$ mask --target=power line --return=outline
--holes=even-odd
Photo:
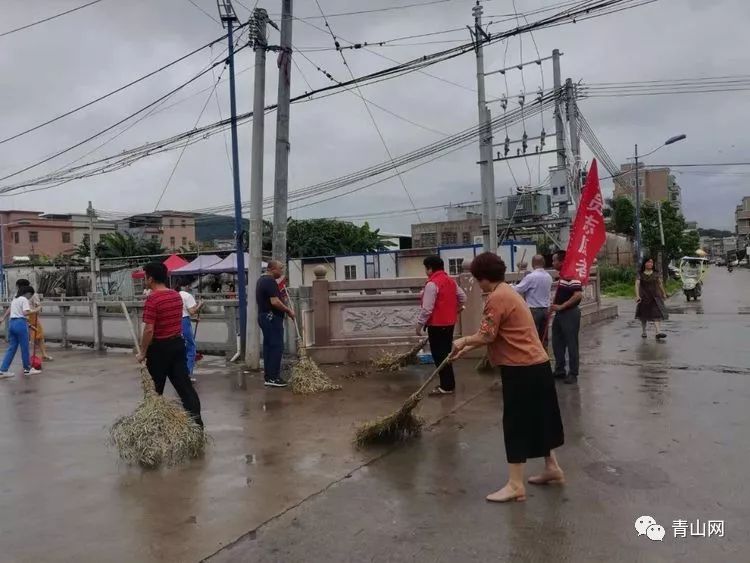
[[[457,0],[429,0],[429,1],[382,8],[336,13],[318,16],[309,16],[301,19],[322,19],[338,17],[376,13],[420,7],[451,2]]]
[[[164,196],[184,155],[188,145],[185,145],[180,152],[178,157],[172,169],[156,203],[154,209],[156,211]],[[218,85],[218,81],[215,81],[213,91],[210,92],[194,124],[193,128],[196,128],[214,94]],[[226,68],[226,63],[220,74],[219,79]]]
[[[390,150],[382,132],[372,112],[369,107],[368,103],[362,96],[359,86],[355,82],[355,87],[362,100],[376,132],[388,156],[389,160],[393,163],[393,156]],[[329,31],[342,59],[343,63],[351,77],[354,81],[355,77],[350,68],[335,36],[322,9],[319,0],[314,0],[324,18],[325,24]],[[395,165],[394,169],[398,175],[399,180],[406,195],[419,220],[421,221],[420,215],[416,208],[414,200],[406,185],[404,180],[398,169]]]
[[[94,0],[85,4],[54,15],[31,23],[23,26],[0,33],[0,37],[2,37],[24,30],[69,14],[101,2],[103,0]]]
[[[202,140],[217,132],[224,131],[230,122],[225,120],[182,133],[107,157],[68,169],[62,174],[50,174],[28,181],[0,188],[0,193],[7,193],[32,186],[47,185],[46,189],[58,186],[73,180],[111,172],[119,169],[145,157],[180,148],[183,142],[191,144]],[[458,57],[474,50],[474,43],[469,43],[460,46],[440,51],[348,81],[322,88],[292,98],[292,102],[310,101],[313,94],[324,94],[316,99],[336,94],[342,89],[354,84],[373,84],[420,70],[429,66]],[[567,22],[582,14],[594,15],[616,5],[632,4],[632,0],[600,0],[596,1],[583,2],[575,9],[565,11],[517,28],[489,36],[481,41],[490,44],[523,33],[556,25],[561,22]],[[242,123],[253,115],[249,112],[238,117]],[[274,104],[265,109],[271,111],[276,108]],[[98,165],[103,165],[98,168],[91,168]]]
[[[221,24],[221,22],[205,10],[193,0],[186,0],[191,4],[197,9],[217,24]]]
[[[228,37],[225,35],[203,45],[184,55],[136,79],[105,94],[57,116],[4,139],[0,140],[0,145],[37,130],[71,115],[91,106],[120,92],[153,76],[171,67],[220,41]]]
[[[187,81],[178,86],[159,98],[119,121],[77,143],[39,161],[7,175],[0,177],[0,181],[2,181],[18,175],[41,165],[69,152],[74,149],[102,135],[150,108],[154,106],[196,80],[208,72],[215,66],[222,63],[216,63],[208,69],[197,74]]]

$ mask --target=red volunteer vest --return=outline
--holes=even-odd
[[[458,310],[457,283],[444,271],[437,271],[430,276],[427,283],[432,282],[437,286],[438,291],[435,303],[431,317],[427,321],[427,326],[451,326],[457,323]]]

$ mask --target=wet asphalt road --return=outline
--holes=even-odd
[[[429,430],[419,441],[392,451],[261,527],[209,560],[213,563],[249,561],[541,561],[749,561],[750,494],[745,483],[750,452],[750,271],[713,270],[709,275],[702,301],[686,303],[680,294],[669,300],[668,342],[642,341],[631,303],[620,303],[620,319],[587,329],[582,339],[583,367],[578,387],[560,386],[559,395],[566,431],[566,445],[558,451],[569,482],[565,487],[527,488],[528,502],[511,505],[486,504],[483,496],[504,484],[505,470],[500,428],[500,395],[497,390],[479,395]],[[689,521],[701,533],[696,521],[724,520],[724,537],[691,536],[675,538],[675,520]],[[633,522],[641,515],[650,515],[665,528],[666,535],[661,543],[637,534]]]
[[[356,424],[393,411],[429,371],[424,367],[411,368],[400,374],[374,374],[354,378],[350,367],[325,368],[345,389],[333,394],[299,398],[284,390],[265,390],[256,375],[249,375],[247,390],[234,389],[235,374],[218,359],[208,358],[201,364],[198,387],[212,444],[205,459],[177,468],[151,473],[121,466],[106,442],[108,424],[138,402],[138,375],[131,358],[122,353],[95,354],[88,350],[55,351],[42,376],[0,381],[0,562],[181,562],[198,561],[225,562],[474,561],[648,561],[747,561],[750,550],[750,496],[744,483],[750,454],[750,270],[710,272],[702,302],[687,304],[679,294],[669,301],[668,342],[642,341],[631,303],[620,302],[620,318],[586,329],[582,335],[582,371],[578,387],[559,386],[567,442],[558,454],[569,479],[567,486],[528,490],[528,502],[511,505],[488,505],[483,497],[501,486],[506,476],[500,423],[501,399],[495,376],[475,374],[471,361],[458,364],[457,395],[426,400],[419,409],[431,425],[420,439],[393,449],[355,450],[350,443]],[[724,520],[725,537],[673,537],[672,521]],[[638,536],[632,524],[640,515],[650,515],[667,529],[662,543]]]

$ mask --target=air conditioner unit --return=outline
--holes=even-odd
[[[484,243],[484,239],[483,236],[479,235],[480,236],[474,236],[474,243],[475,245],[480,244],[480,245]]]

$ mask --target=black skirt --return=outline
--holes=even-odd
[[[549,361],[545,363],[531,366],[502,366],[501,371],[503,398],[503,426],[506,454],[508,463],[524,463],[528,458],[547,457],[550,451],[564,444],[564,433],[552,370]]]

